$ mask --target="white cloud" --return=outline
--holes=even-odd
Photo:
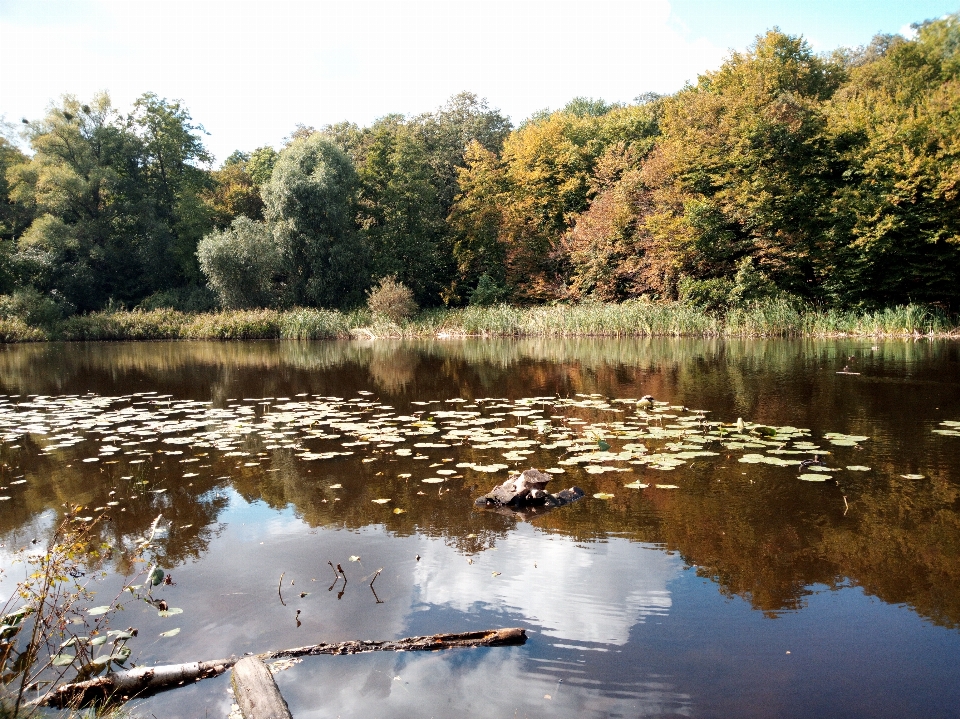
[[[518,121],[540,107],[558,107],[578,94],[623,102],[647,90],[672,91],[722,60],[725,50],[703,40],[691,40],[671,15],[668,0],[596,0],[590,4],[561,0],[425,0],[296,1],[148,0],[137,3],[91,0],[78,4],[15,5],[0,18],[0,33],[5,38],[0,54],[4,67],[18,68],[0,78],[3,113],[36,117],[50,100],[68,91],[85,98],[100,89],[109,89],[117,105],[125,106],[145,90],[183,101],[212,134],[208,144],[221,159],[233,149],[278,142],[298,122],[317,125],[347,119],[362,123],[391,112],[413,113],[431,110],[460,90],[475,91]],[[38,7],[53,8],[50,15],[40,17]]]

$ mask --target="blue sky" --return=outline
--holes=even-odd
[[[909,31],[909,24],[960,10],[959,0],[590,0],[270,0],[0,0],[0,114],[14,124],[22,117],[38,118],[49,103],[67,92],[83,98],[107,89],[122,111],[143,91],[182,100],[210,134],[205,143],[220,160],[234,150],[277,144],[299,123],[317,126],[346,119],[363,124],[390,112],[415,113],[432,110],[458,91],[472,90],[518,122],[538,109],[559,107],[575,96],[601,97],[609,101],[627,101],[644,91],[673,92],[721,62],[730,49],[744,49],[757,35],[774,26],[806,37],[817,51],[867,43],[874,34]]]

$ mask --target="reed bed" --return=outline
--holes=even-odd
[[[777,299],[732,310],[720,316],[686,304],[632,301],[619,304],[586,303],[575,305],[560,304],[528,307],[506,305],[426,310],[408,320],[395,322],[362,309],[350,312],[300,308],[283,311],[268,309],[228,311],[212,313],[186,313],[168,309],[103,312],[71,317],[49,327],[34,327],[17,318],[0,320],[0,343],[64,340],[69,341],[152,340],[365,339],[447,337],[828,337],[840,336],[899,337],[907,336],[960,337],[959,319],[937,308],[909,304],[875,311],[845,311],[805,306]]]

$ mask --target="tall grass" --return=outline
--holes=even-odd
[[[58,340],[79,341],[193,339],[197,340],[316,339],[365,339],[472,336],[497,337],[699,337],[960,336],[958,319],[937,308],[911,304],[874,311],[846,311],[805,306],[782,300],[770,300],[731,310],[723,317],[686,304],[633,301],[617,304],[593,303],[523,307],[506,305],[426,310],[411,318],[394,321],[365,309],[348,312],[314,309],[228,311],[213,313],[187,313],[169,310],[103,312],[71,317],[50,326],[34,327],[19,319],[0,320],[0,343]]]

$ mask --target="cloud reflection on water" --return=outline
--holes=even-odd
[[[680,572],[681,563],[678,559],[639,544],[616,538],[583,546],[571,538],[559,535],[546,535],[522,524],[518,529],[499,542],[496,550],[486,552],[472,565],[433,553],[419,563],[416,571],[417,599],[426,605],[442,605],[464,612],[474,611],[479,607],[521,616],[533,625],[541,627],[544,635],[578,643],[595,643],[619,646],[628,643],[630,629],[648,616],[666,614],[672,604],[667,584]],[[501,573],[493,578],[492,571]]]

